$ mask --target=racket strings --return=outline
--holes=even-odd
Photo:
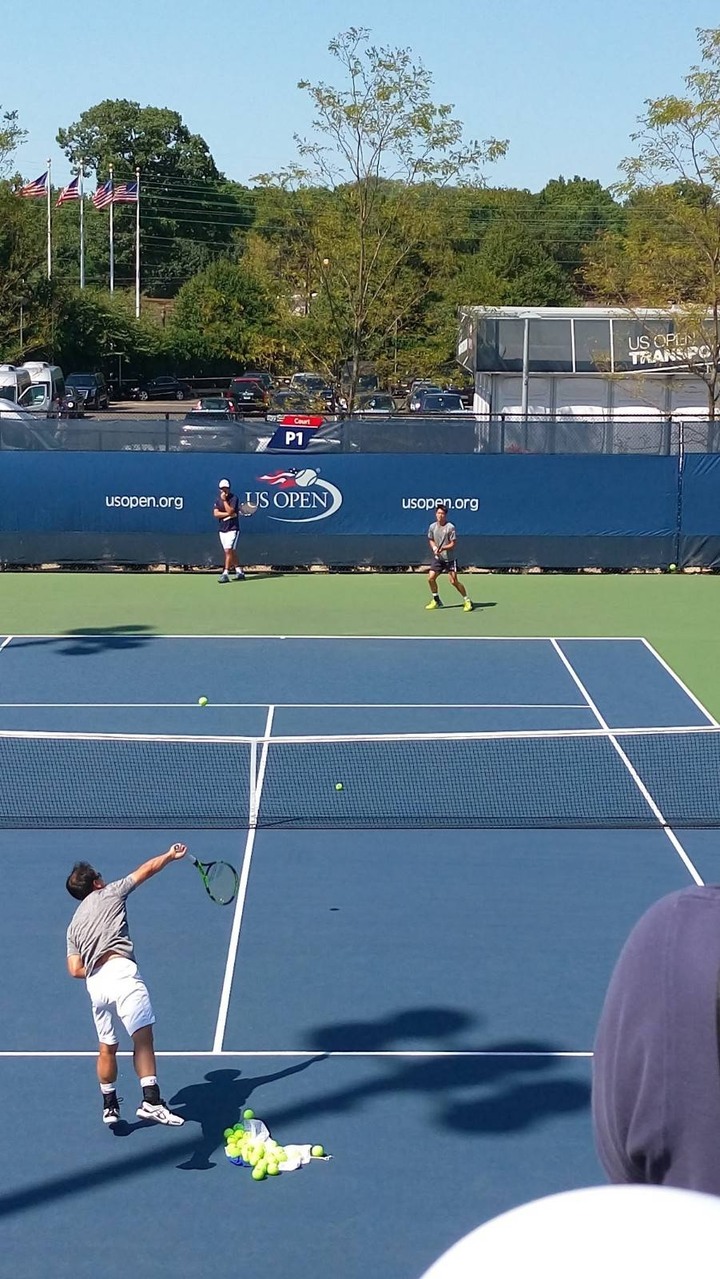
[[[216,862],[208,868],[205,877],[208,892],[213,899],[220,904],[229,904],[233,899],[237,891],[238,881],[236,871],[226,862]]]

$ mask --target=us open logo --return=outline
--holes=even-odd
[[[312,522],[328,518],[339,510],[343,501],[343,494],[335,485],[321,478],[318,471],[311,468],[283,470],[259,476],[258,480],[270,485],[270,491],[258,491],[254,494],[248,494],[247,500],[253,502],[272,519],[282,522]]]

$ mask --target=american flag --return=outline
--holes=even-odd
[[[122,183],[115,187],[113,199],[114,203],[121,203],[125,202],[130,203],[136,202],[138,198],[138,185],[136,181]]]
[[[76,200],[80,198],[79,185],[79,175],[68,184],[61,192],[57,200],[57,206],[60,206],[66,202]]]
[[[98,188],[92,198],[93,205],[98,209],[103,209],[113,203],[113,182],[111,178],[108,181]]]
[[[19,190],[18,194],[23,197],[40,197],[46,195],[47,191],[47,185],[48,173],[47,171],[37,179],[22,186]]]

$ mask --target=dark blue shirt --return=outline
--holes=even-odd
[[[226,499],[227,504],[230,505],[234,513],[230,516],[219,521],[219,529],[222,531],[236,531],[239,527],[239,519],[238,515],[239,499],[230,492]],[[219,496],[213,509],[222,509],[222,500]]]
[[[593,1118],[598,1153],[611,1182],[664,1185],[720,1195],[720,1074],[716,1009],[720,960],[720,886],[693,886],[666,896],[652,906],[634,927],[621,953],[609,985],[597,1033],[593,1069]]]

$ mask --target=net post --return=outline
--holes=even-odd
[[[249,814],[248,825],[251,830],[256,825],[257,817],[257,788],[258,766],[258,740],[254,737],[250,742],[249,788]]]

